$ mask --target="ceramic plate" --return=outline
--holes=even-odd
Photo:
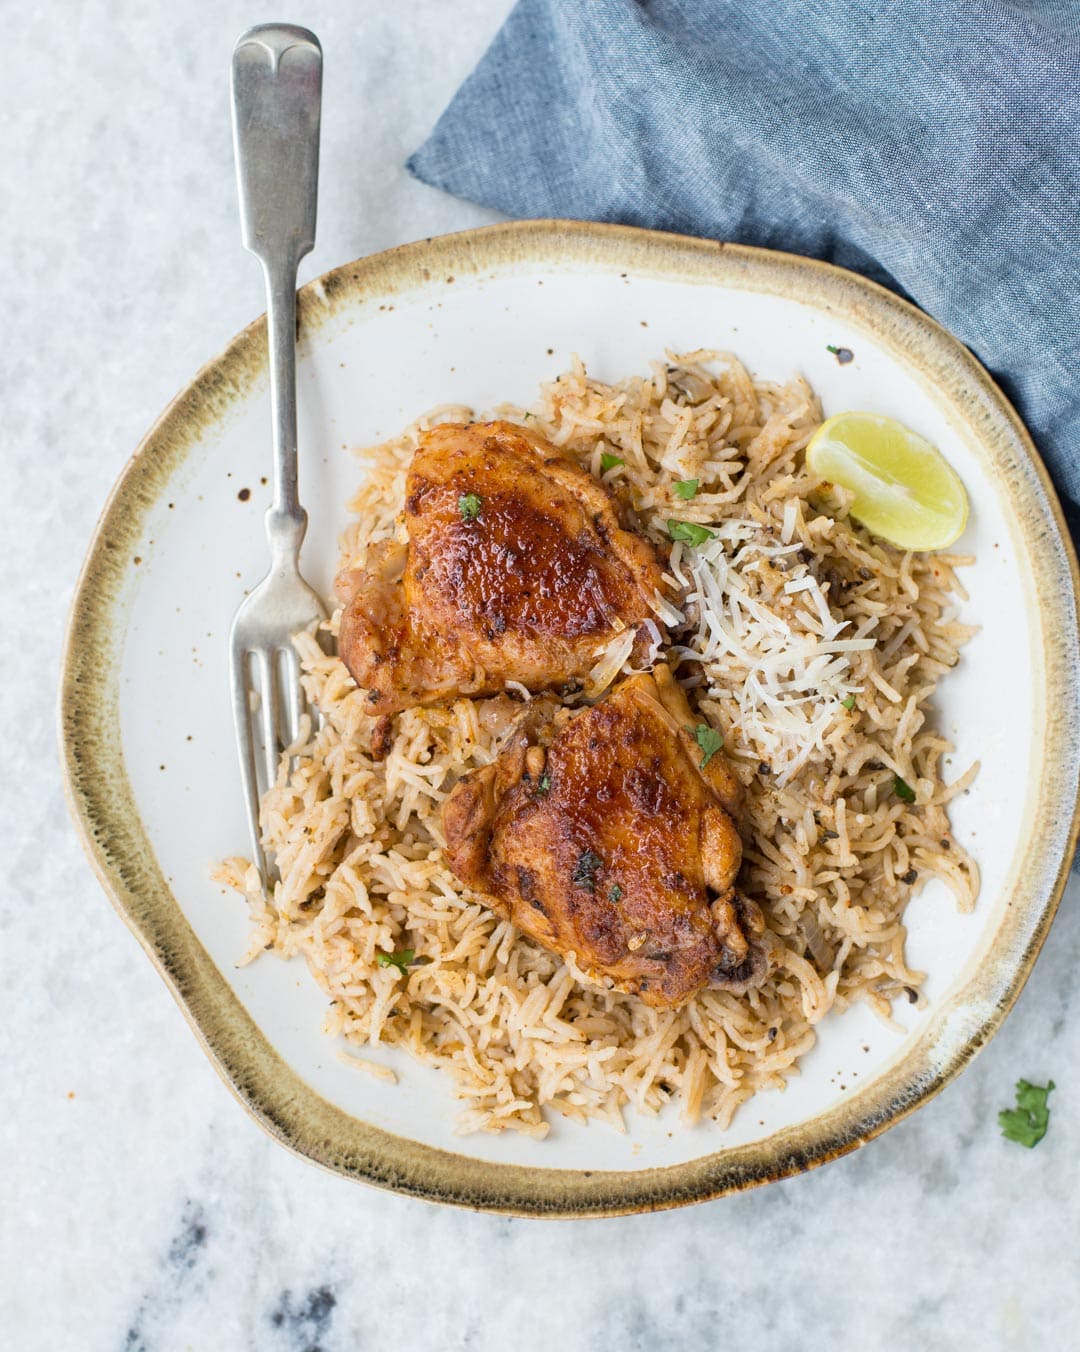
[[[332,271],[301,292],[299,369],[301,496],[310,513],[304,573],[328,592],[339,533],[360,469],[349,448],[379,441],[437,403],[525,403],[577,353],[602,380],[644,371],[662,349],[730,348],[756,373],[781,380],[802,371],[821,396],[827,414],[854,407],[897,416],[941,447],[969,488],[972,522],[958,549],[976,554],[964,617],[982,628],[940,690],[939,722],[957,746],[952,769],[982,760],[977,783],[952,809],[956,834],[976,855],[984,880],[976,913],[960,917],[941,884],[928,885],[909,908],[909,959],[927,972],[928,1008],[899,1011],[907,1032],[897,1035],[859,1007],[823,1022],[818,1043],[784,1093],[763,1094],[740,1110],[730,1130],[631,1116],[627,1135],[556,1121],[548,1140],[453,1133],[457,1107],[446,1076],[391,1052],[375,1052],[400,1073],[396,1086],[344,1066],[321,1026],[325,1000],[302,964],[269,958],[238,969],[249,936],[245,903],[209,880],[214,861],[247,848],[226,672],[227,630],[240,597],[267,568],[261,514],[269,503],[269,421],[264,322],[255,323],[203,370],[160,418],[124,471],[98,525],[73,606],[63,675],[62,718],[68,789],[75,816],[104,887],[170,986],[215,1065],[257,1120],[290,1148],[344,1175],[436,1200],[517,1213],[610,1214],[696,1201],[807,1169],[866,1141],[941,1089],[998,1027],[1030,970],[1053,915],[1076,834],[1080,723],[1076,564],[1049,481],[1018,418],[963,346],[906,303],[849,273],[791,256],[621,228],[531,221],[418,243]],[[855,360],[840,366],[827,345],[851,348]]]

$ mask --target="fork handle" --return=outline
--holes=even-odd
[[[299,262],[313,247],[315,235],[323,53],[317,38],[308,30],[291,25],[267,24],[250,29],[237,41],[232,60],[232,112],[243,243],[262,263],[267,297],[268,349],[274,449],[274,498],[265,522],[275,563],[296,562],[307,525],[307,514],[299,504],[297,480],[296,343],[296,281]]]

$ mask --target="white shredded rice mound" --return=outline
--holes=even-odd
[[[775,945],[772,969],[765,985],[742,996],[706,990],[678,1011],[657,1010],[600,985],[524,937],[459,884],[443,862],[440,806],[463,771],[492,761],[511,712],[508,695],[399,714],[385,761],[370,757],[374,721],[344,666],[309,635],[298,636],[306,689],[325,720],[284,754],[276,784],[262,799],[262,836],[281,873],[269,899],[247,860],[227,859],[216,875],[247,894],[255,929],[249,954],[302,955],[330,1000],[325,1030],[356,1046],[395,1045],[450,1072],[462,1131],[512,1129],[543,1137],[554,1113],[624,1129],[624,1108],[653,1114],[674,1098],[687,1124],[709,1117],[726,1126],[738,1106],[761,1089],[783,1089],[825,1014],[863,1000],[888,1023],[895,998],[915,999],[924,976],[906,964],[903,913],[913,889],[940,877],[965,912],[976,904],[977,866],[951,835],[945,804],[972,781],[977,765],[947,788],[938,769],[950,746],[928,720],[927,703],[971,630],[955,620],[958,557],[902,553],[869,536],[848,518],[844,493],[811,477],[801,454],[822,416],[816,398],[801,378],[783,386],[757,381],[730,355],[701,351],[657,362],[650,376],[607,386],[589,378],[580,364],[544,388],[533,411],[495,410],[540,431],[599,477],[604,453],[622,461],[601,475],[657,542],[670,544],[669,519],[705,525],[713,534],[699,546],[675,543],[668,566],[676,604],[657,597],[657,615],[673,631],[670,645],[649,621],[650,658],[676,661],[693,705],[724,737],[725,753],[747,789],[741,888],[761,906]],[[419,430],[436,421],[472,419],[470,409],[436,409],[398,439],[364,453],[365,473],[342,544],[343,566],[361,561],[371,543],[397,533],[407,471]],[[627,672],[633,630],[597,654],[589,696]],[[385,1079],[394,1074],[360,1054],[342,1058]],[[697,479],[697,493],[685,501],[672,485]]]

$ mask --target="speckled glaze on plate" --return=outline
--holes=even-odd
[[[804,1171],[861,1145],[928,1099],[956,1075],[999,1026],[1030,971],[1052,920],[1076,838],[1080,742],[1080,668],[1076,563],[1053,491],[1022,424],[989,377],[960,344],[910,305],[846,271],[782,254],[623,228],[564,222],[523,222],[417,243],[334,270],[303,289],[300,307],[301,496],[311,515],[304,573],[328,589],[345,502],[362,472],[346,449],[386,437],[433,404],[526,402],[577,353],[605,380],[642,370],[664,347],[733,349],[756,373],[781,380],[800,370],[821,394],[826,414],[859,407],[898,416],[940,446],[964,479],[973,503],[970,527],[955,549],[977,553],[963,615],[982,628],[940,690],[939,723],[957,744],[953,773],[978,756],[984,766],[972,790],[953,805],[954,830],[976,853],[985,881],[976,914],[960,918],[943,888],[929,885],[909,908],[909,957],[928,971],[926,1008],[900,1011],[906,1032],[888,1031],[860,1007],[826,1020],[797,1080],[742,1107],[729,1131],[628,1114],[627,1135],[557,1121],[548,1140],[453,1135],[455,1104],[447,1077],[391,1051],[371,1052],[400,1073],[396,1087],[356,1071],[319,1027],[325,1000],[300,962],[234,966],[248,943],[245,906],[208,879],[215,859],[244,850],[244,825],[229,715],[225,635],[238,599],[266,570],[261,511],[268,503],[269,437],[263,321],[242,332],[164,412],[120,476],[93,538],[71,611],[61,686],[61,734],[70,806],[102,885],[176,996],[212,1062],[258,1122],[290,1149],[346,1176],[438,1201],[518,1214],[607,1215],[687,1204]],[[855,360],[840,366],[828,346],[851,348]]]

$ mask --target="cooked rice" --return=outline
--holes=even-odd
[[[902,553],[871,537],[848,518],[844,494],[810,476],[801,455],[822,414],[814,394],[801,378],[782,385],[757,381],[730,355],[701,351],[655,363],[652,375],[608,386],[589,378],[580,364],[547,386],[533,411],[497,410],[540,431],[598,476],[604,451],[622,458],[603,478],[631,503],[651,537],[667,542],[668,518],[705,524],[716,534],[697,550],[675,545],[669,566],[680,608],[657,598],[658,617],[679,625],[670,650],[698,712],[723,732],[726,753],[747,789],[741,888],[761,906],[776,946],[766,984],[741,996],[707,989],[679,1010],[657,1010],[605,987],[524,937],[458,883],[442,860],[441,804],[462,772],[493,760],[506,724],[507,696],[401,713],[384,763],[369,756],[374,719],[342,664],[308,635],[298,637],[307,692],[325,717],[321,730],[306,729],[262,802],[262,836],[282,875],[268,901],[248,861],[229,859],[218,874],[247,894],[255,927],[249,956],[302,954],[331,1001],[325,1027],[354,1045],[395,1045],[451,1072],[461,1131],[512,1129],[543,1137],[552,1113],[624,1127],[624,1107],[653,1114],[674,1098],[687,1124],[707,1117],[726,1127],[737,1107],[761,1089],[783,1089],[825,1014],[862,1000],[890,1024],[893,999],[915,997],[924,976],[906,964],[903,914],[912,891],[939,877],[967,912],[979,891],[976,865],[951,834],[945,804],[972,781],[977,765],[947,787],[938,766],[951,745],[928,721],[927,702],[972,631],[955,618],[960,557]],[[367,468],[342,545],[342,566],[360,562],[371,543],[399,532],[406,471],[423,426],[473,417],[469,409],[436,409],[399,438],[365,453]],[[617,653],[598,653],[597,688],[615,678],[631,647],[621,634]],[[423,961],[404,971],[376,959],[408,949]],[[670,484],[698,478],[697,496],[681,501]],[[896,795],[897,776],[915,792],[913,804]],[[652,657],[660,656],[659,629],[652,625]]]

